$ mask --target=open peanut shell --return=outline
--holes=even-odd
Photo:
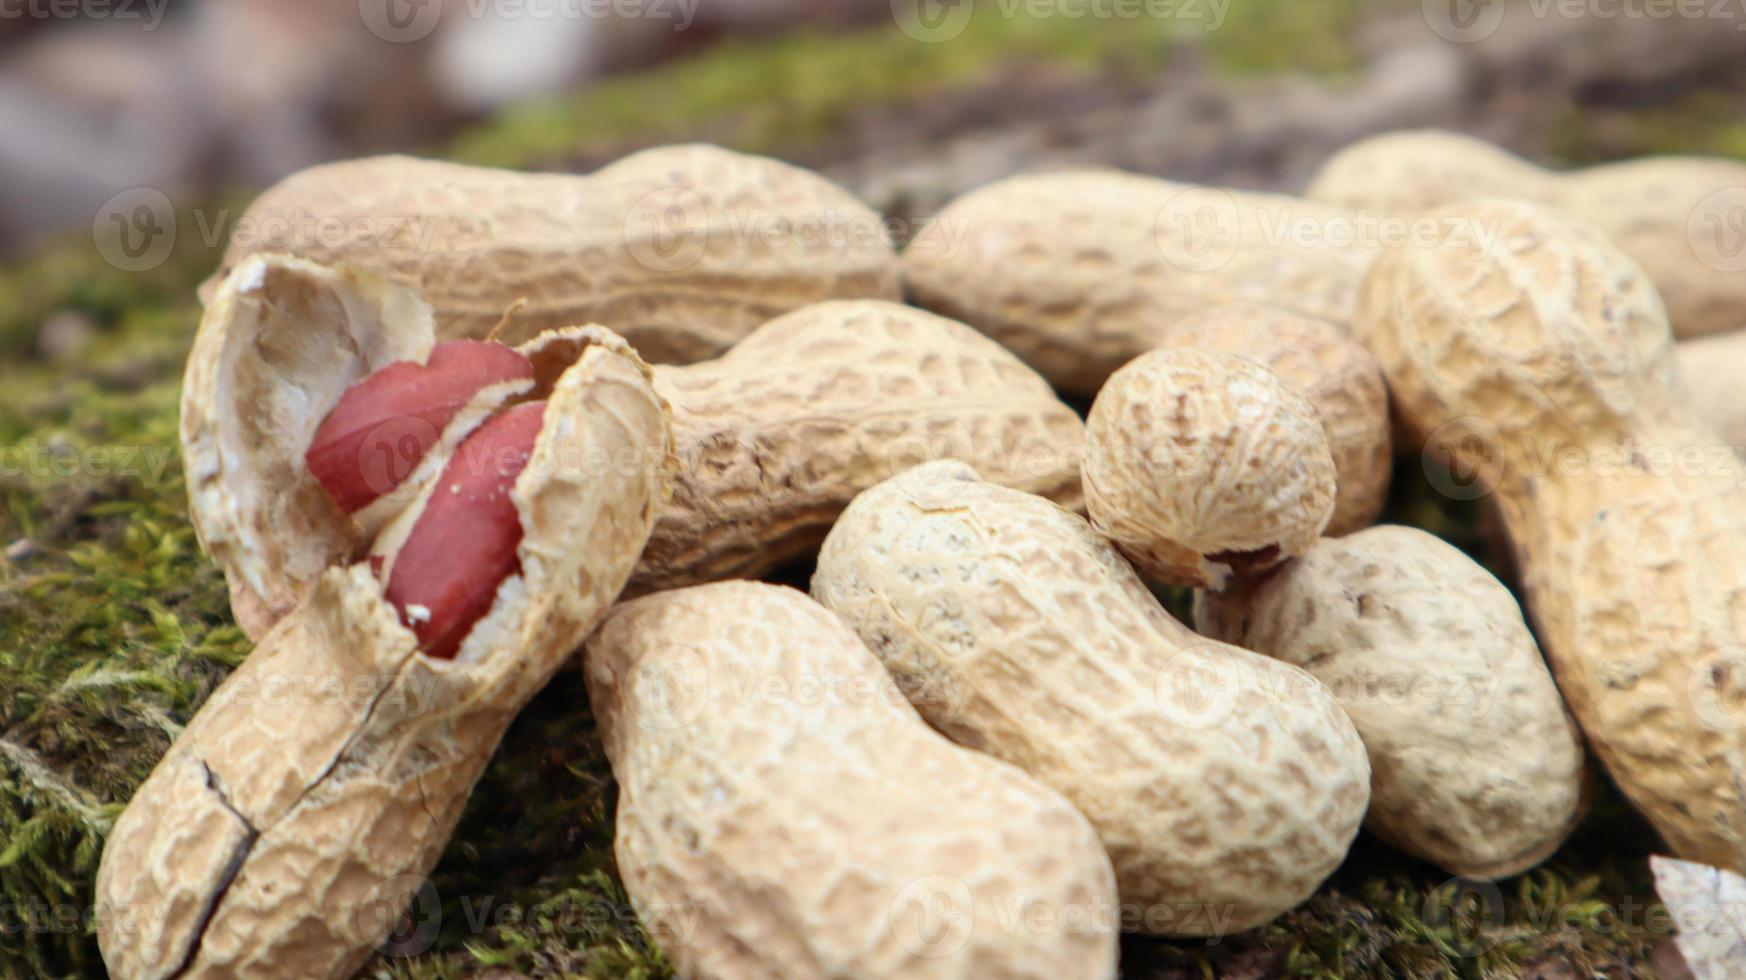
[[[196,715],[123,812],[108,842],[98,876],[99,940],[113,976],[147,978],[268,975],[334,977],[349,975],[386,936],[444,847],[464,804],[510,721],[592,630],[621,590],[643,549],[670,482],[672,450],[667,407],[651,388],[649,370],[621,338],[600,326],[550,331],[522,349],[535,363],[534,382],[485,392],[447,428],[425,463],[435,473],[495,404],[542,396],[547,405],[531,458],[510,491],[521,524],[520,569],[498,584],[494,602],[450,661],[424,655],[365,557],[367,529],[314,506],[327,503],[295,474],[302,452],[285,452],[347,384],[388,360],[430,349],[429,316],[410,295],[369,278],[282,258],[245,262],[221,288],[195,351],[184,405],[192,502],[202,535],[242,596],[262,599],[258,612],[292,606]],[[393,528],[442,489],[426,476],[382,535],[393,558]]]

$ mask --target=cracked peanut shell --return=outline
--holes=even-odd
[[[511,494],[523,525],[516,572],[499,584],[495,602],[450,661],[421,654],[368,561],[335,562],[314,574],[305,600],[279,622],[205,703],[131,800],[109,838],[98,874],[99,941],[112,974],[128,978],[276,975],[349,976],[384,938],[444,847],[470,792],[509,723],[597,623],[630,574],[666,489],[672,442],[666,412],[639,357],[613,333],[593,326],[553,332],[523,347],[537,365],[533,389],[491,391],[453,421],[426,461],[438,473],[465,434],[511,397],[545,397],[545,423]],[[240,347],[195,367],[263,398],[193,405],[207,465],[191,461],[191,489],[228,518],[251,511],[231,495],[251,479],[275,476],[250,468],[325,415],[326,403],[293,398],[294,378],[312,381],[331,369],[338,377],[304,395],[336,394],[370,367],[364,352],[398,352],[422,342],[391,331],[348,333],[354,317],[400,312],[411,299],[369,275],[338,273],[291,259],[257,259],[224,286],[218,306],[250,309],[233,335]],[[228,421],[269,442],[241,460],[238,430],[211,430],[224,410],[245,415]],[[437,488],[427,479],[382,536],[417,513]],[[297,514],[295,496],[278,502],[304,524],[319,525],[320,514]],[[279,320],[318,312],[336,317],[303,325]],[[245,540],[261,527],[244,522],[224,525]],[[363,361],[347,367],[328,358],[335,351]],[[283,386],[266,382],[278,367],[289,371]],[[257,499],[272,498],[271,487],[250,487]],[[598,465],[601,460],[639,460],[635,465]]]

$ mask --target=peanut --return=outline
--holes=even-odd
[[[477,621],[487,613],[495,601],[498,586],[518,569],[517,550],[523,535],[518,508],[511,496],[517,478],[527,465],[543,423],[545,402],[534,402],[512,408],[488,420],[462,441],[434,485],[429,499],[387,573],[385,595],[419,639],[421,649],[430,656],[451,660]]]
[[[1161,349],[1135,359],[1113,375],[1093,403],[1087,422],[1083,475],[1086,503],[1092,522],[1145,574],[1163,583],[1221,589],[1233,571],[1260,572],[1312,546],[1334,512],[1335,468],[1323,426],[1313,407],[1279,377],[1247,357],[1185,348]]]
[[[532,378],[532,364],[508,346],[489,342],[451,341],[435,345],[426,364],[407,361],[392,363],[346,391],[318,429],[305,455],[306,465],[337,505],[348,513],[356,513],[400,485],[435,443],[438,434],[480,391],[495,383]]]
[[[1382,363],[1399,415],[1439,452],[1472,469],[1491,492],[1521,570],[1527,604],[1559,684],[1595,752],[1623,791],[1681,856],[1736,868],[1746,835],[1746,815],[1729,767],[1741,748],[1738,720],[1727,709],[1737,696],[1739,649],[1746,635],[1739,611],[1746,596],[1746,467],[1730,453],[1704,451],[1724,444],[1696,416],[1677,374],[1665,311],[1645,273],[1596,229],[1533,204],[1491,200],[1432,211],[1435,220],[1476,222],[1494,230],[1496,244],[1406,245],[1386,252],[1366,282],[1354,330]],[[1657,462],[1699,452],[1700,466]]]
[[[546,402],[521,406],[484,423],[510,391],[472,400],[434,445],[420,468],[441,474],[471,434],[518,450],[528,427],[539,428],[526,465],[507,492],[515,524],[484,531],[485,548],[457,545],[452,564],[493,555],[485,566],[457,565],[439,597],[417,586],[439,569],[409,569],[435,548],[479,533],[477,507],[449,504],[450,484],[420,480],[418,494],[383,530],[388,589],[428,603],[444,637],[423,640],[401,621],[418,619],[412,604],[396,610],[368,560],[322,569],[306,594],[206,702],[128,804],[109,838],[97,876],[98,936],[108,968],[117,977],[349,976],[385,937],[449,838],[469,793],[511,720],[594,628],[628,577],[650,531],[665,485],[671,433],[647,368],[622,339],[601,328],[572,328],[523,345],[536,373],[517,392]],[[197,517],[231,557],[257,541],[309,560],[350,530],[305,549],[279,527],[269,541],[257,535],[268,510],[300,528],[345,519],[302,465],[303,445],[348,382],[374,361],[390,363],[431,348],[430,322],[413,298],[373,276],[337,273],[293,259],[263,257],[238,268],[208,312],[232,317],[194,353],[184,421]],[[572,466],[569,461],[629,457],[655,460],[644,467]],[[470,624],[453,614],[488,592],[491,604]],[[498,549],[511,533],[520,536],[507,563]]]
[[[1087,821],[1056,793],[1005,764],[955,746],[927,727],[893,687],[883,668],[842,621],[794,589],[749,582],[725,582],[666,592],[618,605],[587,645],[584,659],[589,695],[619,787],[615,852],[627,891],[681,976],[701,978],[782,977],[1094,978],[1115,976],[1114,885],[1110,865]]]
[[[529,302],[503,333],[505,343],[519,343],[547,329],[592,322],[611,324],[649,361],[688,362],[716,356],[763,322],[791,309],[831,298],[899,298],[898,262],[880,217],[844,191],[814,174],[782,163],[703,145],[661,147],[633,154],[589,176],[517,173],[394,156],[323,165],[292,175],[260,196],[244,214],[210,290],[249,256],[273,252],[373,271],[418,291],[434,307],[438,339],[484,338],[519,298]]]
[[[945,208],[931,227],[942,231],[918,235],[903,254],[903,270],[909,295],[922,305],[972,325],[1008,347],[1065,392],[1090,396],[1123,363],[1157,346],[1185,319],[1218,304],[1246,300],[1266,303],[1345,326],[1373,250],[1337,239],[1341,226],[1350,232],[1351,215],[1333,206],[1285,197],[1189,185],[1122,173],[1090,171],[1009,178],[972,192]],[[1292,230],[1308,221],[1317,237],[1304,239]],[[960,240],[948,245],[946,229]]]
[[[672,405],[680,466],[673,494],[628,591],[634,594],[725,578],[755,576],[816,548],[844,506],[860,491],[921,461],[960,455],[981,468],[992,480],[1075,505],[1079,499],[1078,460],[1084,425],[1038,376],[1007,351],[965,326],[903,305],[868,301],[839,301],[812,306],[773,320],[716,361],[691,366],[655,368],[656,390]]]
[[[1334,537],[1369,527],[1384,507],[1391,478],[1392,450],[1386,386],[1374,357],[1346,332],[1332,324],[1259,304],[1234,304],[1207,311],[1176,326],[1163,338],[1161,346],[1193,348],[1244,355],[1274,372],[1310,402],[1322,422],[1335,466],[1336,494],[1333,515],[1324,533]]]
[[[1496,579],[1456,548],[1421,530],[1385,525],[1321,543],[1263,580],[1220,594],[1201,592],[1196,597],[1195,622],[1201,632],[1303,668],[1328,685],[1362,737],[1371,762],[1371,803],[1365,825],[1386,843],[1456,874],[1500,878],[1526,870],[1556,851],[1582,814],[1583,754],[1579,736],[1512,594]]]
[[[1082,518],[1034,496],[981,481],[968,465],[947,461],[926,464],[865,492],[848,508],[824,545],[812,587],[815,596],[854,627],[928,721],[953,740],[1014,764],[1063,794],[1090,818],[1111,856],[1124,905],[1167,910],[1210,909],[1206,916],[1147,918],[1141,929],[1176,936],[1218,935],[1259,925],[1306,899],[1344,858],[1368,802],[1370,772],[1358,734],[1328,693],[1304,671],[1195,635],[1166,613],[1131,568]]]
[[[1439,131],[1403,131],[1372,137],[1340,151],[1323,166],[1305,195],[1348,208],[1386,215],[1418,215],[1447,203],[1504,196],[1544,204],[1578,215],[1607,234],[1620,249],[1642,266],[1661,294],[1677,337],[1690,337],[1736,328],[1746,307],[1746,283],[1728,245],[1717,246],[1715,236],[1738,235],[1737,211],[1746,200],[1746,162],[1696,157],[1659,157],[1622,162],[1564,173],[1549,172],[1476,138]]]
[[[1705,423],[1715,430],[1738,452],[1746,452],[1746,328],[1680,341],[1675,348],[1680,371],[1690,395],[1694,409]]]

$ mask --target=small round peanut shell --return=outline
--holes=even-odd
[[[1377,360],[1346,331],[1327,321],[1260,304],[1232,304],[1211,310],[1169,330],[1161,346],[1195,348],[1243,355],[1257,361],[1283,378],[1314,406],[1323,423],[1335,464],[1337,489],[1334,513],[1324,533],[1331,537],[1347,534],[1372,525],[1386,502],[1392,471],[1392,450],[1387,390]]]
[[[1163,349],[1137,358],[1112,376],[1089,411],[1082,473],[1086,502],[1093,525],[1115,543],[1143,573],[1165,584],[1222,589],[1233,571],[1259,572],[1310,549],[1333,515],[1336,488],[1335,467],[1324,428],[1312,405],[1274,372],[1243,356],[1190,349]]]

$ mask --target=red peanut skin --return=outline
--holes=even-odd
[[[524,532],[511,493],[518,477],[526,467],[542,425],[545,401],[517,405],[489,419],[459,445],[440,477],[424,509],[395,558],[385,595],[417,637],[425,655],[452,660],[476,622],[491,610],[500,583],[519,570],[518,548]],[[426,612],[408,615],[415,605]]]
[[[349,514],[355,513],[401,485],[436,441],[443,429],[477,392],[491,384],[534,377],[532,365],[522,354],[500,343],[484,341],[450,341],[436,345],[425,364],[408,361],[393,362],[349,388],[319,426],[305,457],[306,465],[336,504]]]

